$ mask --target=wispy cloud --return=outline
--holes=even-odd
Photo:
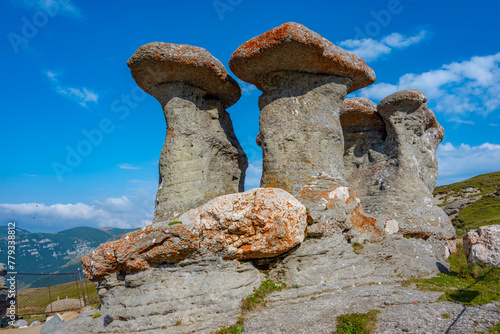
[[[85,87],[76,88],[67,86],[62,84],[58,78],[59,74],[55,71],[47,70],[45,74],[53,86],[54,90],[61,95],[66,97],[76,102],[82,106],[86,108],[88,103],[97,103],[99,97],[97,93],[88,89]]]
[[[424,39],[428,33],[424,29],[414,36],[408,37],[398,33],[393,33],[385,37],[379,41],[370,38],[358,40],[351,39],[337,43],[342,47],[367,61],[373,61],[381,57],[381,56],[390,54],[393,49],[402,49],[418,43]]]
[[[442,112],[451,115],[455,115],[473,112],[485,116],[492,112],[500,107],[500,53],[484,56],[476,56],[464,61],[445,64],[438,69],[418,74],[410,73],[403,75],[396,84],[384,83],[378,83],[358,91],[355,95],[379,101],[383,98],[399,90],[414,88],[421,90],[426,94],[433,106],[434,111]]]
[[[437,152],[440,172],[438,182],[439,185],[448,184],[466,179],[482,173],[493,172],[499,170],[500,154],[500,145],[488,143],[484,143],[478,146],[471,146],[467,144],[463,144],[456,146],[448,142],[439,146]]]
[[[41,10],[47,13],[52,17],[59,14],[65,16],[75,18],[81,20],[84,18],[82,11],[75,5],[73,1],[69,0],[11,0],[11,5],[28,10],[33,12],[36,11]]]
[[[258,91],[257,87],[255,85],[248,83],[245,82],[237,78],[236,80],[240,86],[242,91],[242,95],[248,95],[252,94],[257,91]]]
[[[108,227],[128,228],[141,227],[151,222],[153,217],[154,203],[154,193],[149,190],[137,190],[128,196],[114,197],[108,198],[102,201],[95,200],[90,203],[60,203],[49,205],[42,203],[22,203],[18,204],[6,203],[0,204],[0,221],[16,221],[24,228],[34,231],[38,231],[41,229],[45,231],[51,230],[56,231],[79,226]]]
[[[141,168],[139,167],[137,167],[132,165],[128,163],[122,163],[117,166],[121,169],[133,170],[137,170]]]
[[[455,119],[455,120],[453,119],[450,121],[463,124],[475,125],[475,122],[470,120]]]
[[[245,190],[249,190],[251,189],[260,187],[260,183],[262,175],[262,160],[258,161],[254,161],[250,162],[248,167],[246,171],[245,186]]]

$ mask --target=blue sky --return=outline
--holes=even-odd
[[[0,133],[0,225],[14,219],[20,227],[33,231],[55,231],[81,225],[93,226],[140,227],[151,221],[158,177],[157,164],[165,133],[165,121],[158,101],[138,89],[125,62],[141,45],[154,41],[194,45],[207,49],[227,67],[230,56],[245,41],[290,20],[301,23],[336,44],[361,56],[376,72],[377,82],[347,97],[365,96],[377,103],[384,97],[400,89],[417,88],[427,94],[430,105],[447,134],[438,152],[440,167],[439,185],[454,182],[482,173],[500,170],[500,55],[498,14],[500,5],[491,1],[429,1],[425,0],[343,1],[269,1],[251,0],[147,1],[7,0],[0,3],[2,93]],[[258,130],[258,89],[240,81],[244,93],[240,101],[229,109],[237,135],[249,158],[250,166],[247,172],[247,189],[258,186],[260,180],[261,152],[255,141]]]

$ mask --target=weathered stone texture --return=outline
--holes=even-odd
[[[263,149],[263,171],[261,186],[285,189],[300,200],[308,209],[314,223],[308,230],[314,237],[347,231],[348,238],[357,237],[361,240],[379,238],[381,229],[373,218],[365,216],[356,196],[348,187],[343,172],[343,153],[344,145],[339,116],[339,108],[347,93],[371,84],[375,78],[373,71],[360,59],[339,48],[305,27],[294,23],[287,23],[246,42],[235,51],[230,60],[231,70],[243,80],[254,84],[264,92],[259,99],[260,115],[260,132],[256,141]]]
[[[361,98],[346,99],[341,109],[341,121],[345,139],[344,161],[347,180],[361,200],[361,204],[368,214],[384,222],[396,220],[400,233],[424,237],[436,236],[445,240],[454,239],[455,233],[449,218],[442,210],[434,204],[432,194],[437,177],[437,164],[436,149],[444,134],[442,127],[438,124],[431,110],[427,108],[425,95],[417,90],[405,90],[391,95],[382,100],[377,107],[369,100]]]
[[[351,78],[353,84],[348,87],[349,93],[374,83],[375,81],[375,73],[362,59],[335,45],[323,37],[300,24],[292,22],[288,22],[248,41],[241,45],[233,54],[230,60],[229,65],[234,74],[241,79],[255,85],[263,91],[262,80],[267,74],[279,71],[294,71],[318,74],[325,74]]]
[[[125,234],[120,240],[109,242],[101,245],[88,256],[81,258],[85,275],[96,282],[112,272],[123,271],[137,272],[164,263],[176,263],[189,257],[212,256],[216,255],[226,259],[248,259],[274,257],[282,254],[304,241],[306,225],[306,208],[288,193],[280,189],[267,189],[257,188],[244,193],[233,194],[219,197],[194,210],[187,212],[171,225],[165,222],[150,225],[140,230]]]
[[[138,49],[128,62],[132,74],[138,85],[158,100],[163,108],[167,126],[166,137],[161,153],[159,164],[160,179],[156,200],[154,221],[169,221],[178,217],[184,212],[197,207],[218,196],[243,191],[245,174],[248,164],[246,156],[235,135],[230,117],[224,108],[234,104],[242,94],[237,83],[231,78],[222,64],[205,50],[197,47],[164,43],[150,43]]]
[[[100,315],[111,314],[115,320],[105,329],[102,325],[102,318],[91,319],[92,313],[85,314],[63,325],[54,334],[72,333],[76,334],[97,333],[170,333],[175,334],[186,333],[198,333],[209,334],[223,327],[229,327],[236,323],[241,309],[241,300],[247,297],[266,277],[250,264],[236,261],[225,261],[218,257],[192,261],[188,260],[174,266],[164,265],[136,273],[124,275],[109,275],[99,282],[98,291],[102,302]]]
[[[500,225],[481,226],[476,230],[469,231],[463,238],[464,249],[468,264],[475,263],[484,266],[500,267]]]
[[[206,50],[199,47],[188,45],[158,42],[153,42],[141,46],[128,61],[127,63],[131,70],[132,75],[139,86],[146,92],[153,95],[149,90],[158,85],[169,82],[180,82],[203,89],[208,95],[223,102],[223,107],[227,108],[237,102],[241,96],[241,89],[235,80],[230,76],[225,68],[219,60],[214,57]]]

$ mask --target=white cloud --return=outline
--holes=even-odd
[[[117,166],[121,169],[133,170],[137,170],[141,168],[139,167],[137,167],[132,165],[128,163],[122,163]]]
[[[498,171],[500,168],[500,145],[488,143],[484,143],[478,146],[471,146],[467,144],[463,144],[456,146],[448,142],[439,146],[437,152],[439,167],[439,172],[438,185],[448,184],[469,178],[479,174]]]
[[[147,188],[133,189],[129,196],[109,197],[102,201],[95,200],[90,203],[60,203],[49,205],[42,203],[22,203],[18,204],[6,203],[0,204],[0,221],[15,221],[23,228],[32,231],[57,231],[79,226],[130,228],[142,227],[151,222],[153,218],[154,202],[156,187],[154,183],[142,181],[142,186],[147,184]]]
[[[464,124],[475,125],[475,122],[470,120],[466,120],[456,119],[457,120],[452,120],[450,121],[455,121],[453,122]]]
[[[257,87],[254,85],[243,81],[237,78],[236,80],[240,86],[240,87],[242,91],[242,95],[250,95],[254,93],[256,91],[258,91]]]
[[[356,40],[351,39],[337,43],[342,47],[355,54],[366,61],[373,61],[384,55],[390,54],[393,49],[402,49],[418,43],[426,37],[426,31],[421,31],[418,35],[407,37],[398,33],[393,33],[385,37],[380,42],[370,38],[366,39]]]
[[[262,160],[258,161],[256,161],[250,162],[248,167],[246,171],[245,186],[245,190],[249,190],[251,189],[260,187],[260,183],[262,175]]]
[[[451,115],[456,115],[473,112],[486,116],[500,107],[500,53],[484,56],[475,56],[468,60],[446,64],[437,69],[418,74],[410,73],[400,77],[397,84],[383,83],[378,83],[358,91],[355,95],[380,101],[384,97],[400,90],[415,88],[425,93],[433,110]]]
[[[73,1],[69,0],[63,0],[65,1],[57,0],[11,0],[11,4],[18,7],[34,12],[41,10],[45,12],[52,17],[54,17],[59,14],[65,16],[72,17],[80,20],[84,18],[82,11],[75,5]]]
[[[91,102],[93,103],[97,103],[99,97],[98,94],[90,90],[85,87],[78,88],[66,86],[62,84],[58,78],[56,78],[60,75],[56,72],[48,70],[45,74],[49,79],[53,86],[53,89],[58,93],[69,98],[84,107],[87,107],[87,103]]]
[[[426,30],[421,30],[417,35],[410,37],[406,38],[405,36],[398,33],[393,33],[389,35],[382,39],[382,43],[383,43],[394,48],[404,48],[418,43],[422,40],[424,39],[427,34]]]

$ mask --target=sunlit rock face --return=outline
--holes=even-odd
[[[369,85],[375,81],[375,73],[360,58],[336,46],[316,33],[299,24],[286,23],[244,43],[234,52],[230,60],[230,68],[240,79],[256,85],[263,93],[259,99],[260,117],[259,121],[260,131],[257,141],[263,152],[263,171],[261,187],[274,187],[287,190],[305,205],[312,220],[308,233],[318,236],[344,232],[349,238],[376,239],[380,236],[380,228],[375,220],[365,215],[354,192],[349,187],[345,179],[343,157],[344,143],[339,116],[339,109],[347,93]]]
[[[230,117],[225,109],[235,103],[241,95],[240,87],[220,62],[204,49],[193,46],[154,42],[140,47],[128,61],[132,75],[139,86],[158,100],[162,106],[167,125],[167,131],[159,162],[159,186],[156,198],[154,221],[169,221],[177,218],[185,212],[197,207],[218,196],[243,191],[245,172],[248,165],[247,158],[235,135]]]
[[[368,214],[390,225],[389,229],[393,231],[397,223],[399,233],[407,234],[426,238],[432,236],[446,240],[455,239],[454,230],[449,218],[442,210],[434,204],[432,193],[436,182],[438,170],[436,153],[437,147],[443,138],[444,132],[442,127],[438,124],[432,111],[427,107],[425,94],[417,90],[412,89],[395,93],[382,100],[378,106],[364,98],[346,99],[343,104],[340,117],[344,134],[345,145],[344,162],[347,180],[361,200],[361,204]]]

